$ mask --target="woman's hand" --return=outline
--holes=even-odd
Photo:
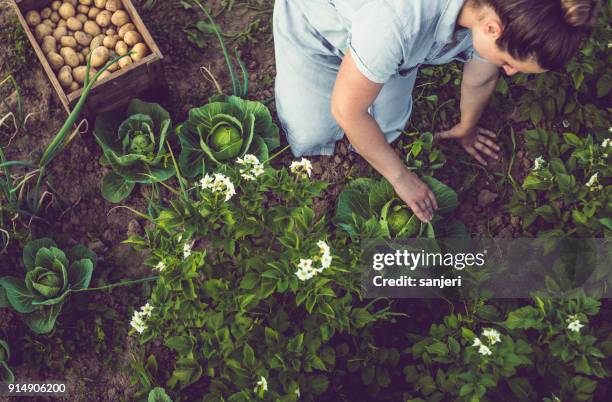
[[[477,161],[486,166],[488,164],[482,156],[485,155],[497,160],[499,156],[500,147],[496,144],[497,134],[490,130],[479,127],[465,128],[460,123],[449,130],[441,132],[435,134],[434,138],[439,140],[448,139],[456,139],[467,152],[474,157]]]
[[[429,222],[433,217],[434,210],[438,208],[437,202],[434,194],[425,183],[420,180],[415,174],[405,168],[405,173],[395,180],[391,182],[397,194],[411,209],[422,222]]]

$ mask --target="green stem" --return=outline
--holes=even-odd
[[[271,161],[277,157],[278,156],[285,151],[290,148],[290,145],[288,145],[286,146],[272,156],[263,162],[264,164]]]
[[[200,0],[191,0],[196,4],[197,4],[204,14],[205,14],[214,30],[216,36],[219,41],[223,54],[227,64],[230,76],[232,82],[233,92],[234,95],[239,96],[239,83],[237,79],[233,64],[231,60],[224,41],[222,36],[219,31],[211,15],[201,3]]]
[[[72,290],[72,292],[76,292],[95,291],[110,289],[123,286],[127,286],[156,280],[160,277],[158,276],[149,277],[136,280],[124,281],[116,283],[95,288],[89,288],[76,290]]]

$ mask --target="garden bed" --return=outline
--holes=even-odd
[[[412,160],[423,160],[430,173],[456,191],[459,204],[447,218],[461,221],[472,238],[530,238],[545,230],[567,230],[580,225],[558,224],[544,213],[534,216],[517,206],[516,191],[533,171],[535,157],[533,151],[537,128],[556,134],[571,130],[583,138],[590,134],[598,142],[610,136],[611,111],[605,100],[610,93],[610,55],[585,69],[594,56],[582,54],[573,71],[559,73],[553,77],[583,111],[580,118],[566,112],[568,99],[548,110],[543,99],[551,97],[551,81],[539,85],[531,78],[502,81],[481,125],[501,134],[502,158],[483,169],[454,143],[430,145],[425,133],[450,128],[458,119],[460,65],[427,68],[420,76],[415,91],[414,114],[402,138],[393,146],[403,157],[414,151]],[[15,311],[0,308],[0,338],[8,341],[12,354],[9,364],[17,379],[35,381],[66,381],[71,393],[56,400],[134,400],[148,390],[142,375],[154,381],[148,387],[165,386],[184,350],[166,347],[162,328],[144,346],[129,324],[134,312],[160,290],[151,282],[101,291],[74,294],[65,305],[51,335],[37,335],[29,331]],[[103,198],[99,184],[112,169],[99,163],[103,153],[93,134],[94,119],[81,123],[75,136],[49,165],[41,196],[40,219],[22,219],[15,226],[3,222],[13,235],[0,256],[0,277],[21,272],[22,249],[29,239],[51,237],[65,247],[83,244],[98,255],[91,288],[158,274],[147,264],[157,248],[140,252],[123,242],[132,236],[146,236],[155,225],[134,212],[150,213],[151,186],[139,185],[118,205]],[[338,334],[330,344],[341,367],[334,369],[328,349],[312,366],[314,373],[324,373],[301,391],[309,398],[326,400],[386,400],[384,388],[393,389],[388,398],[427,395],[426,387],[442,389],[440,375],[452,378],[452,373],[417,375],[421,352],[408,349],[428,337],[431,325],[443,321],[448,329],[458,325],[454,320],[493,322],[504,321],[509,310],[531,304],[527,300],[484,312],[477,304],[449,310],[446,301],[398,302],[392,311],[408,315],[393,317],[393,330],[381,325],[363,332],[364,339],[378,339],[379,346],[362,345],[348,334]],[[175,124],[188,120],[190,110],[206,104],[219,85],[229,95],[232,84],[219,43],[213,35],[200,35],[196,23],[207,20],[197,9],[186,9],[179,1],[133,2],[162,53],[168,92],[145,99],[165,107]],[[20,89],[20,98],[12,89],[0,88],[0,96],[8,101],[0,116],[23,101],[23,125],[14,136],[8,130],[0,131],[0,144],[7,159],[36,163],[66,119],[66,112],[33,52],[9,1],[0,0],[0,80],[12,73]],[[274,54],[271,26],[273,0],[227,1],[217,0],[205,2],[222,31],[229,49],[238,48],[250,81],[248,99],[268,105],[274,119]],[[316,219],[326,219],[320,233],[334,233],[337,200],[347,183],[356,178],[374,176],[374,171],[363,158],[349,150],[346,138],[337,146],[335,156],[307,158],[312,162],[312,180],[329,184],[313,197],[312,209]],[[604,301],[598,316],[593,305],[590,326],[609,363],[610,339],[609,303]],[[179,400],[193,400],[211,390],[211,371],[181,391],[187,381],[175,380],[168,392]],[[599,383],[593,396],[588,391],[586,399],[601,400],[610,392],[609,376],[574,368],[583,363],[566,363],[567,375]],[[350,363],[338,351],[346,344],[372,354],[352,356],[380,369],[350,372]],[[601,58],[611,39],[609,26],[600,29],[607,37],[588,43]],[[551,384],[533,384],[539,393],[559,386],[570,377],[540,375]],[[295,160],[287,149],[272,161],[271,169],[285,169]],[[580,227],[572,233],[587,237],[608,237],[611,232],[600,227],[588,231]],[[172,191],[160,185],[157,195],[166,202],[174,198]],[[195,250],[210,250],[206,235],[195,244]],[[520,388],[524,384],[519,380],[500,385],[501,390]],[[214,383],[215,396],[233,394]],[[338,249],[335,258],[351,260],[348,251]],[[553,199],[550,204],[559,203],[562,214],[574,207]],[[593,355],[586,365],[600,367],[599,356]],[[155,370],[145,363],[153,354],[159,368]],[[286,382],[283,394],[293,393],[295,383]],[[599,178],[609,195],[610,176]],[[567,307],[556,303],[548,309],[561,312]],[[422,153],[415,152],[413,143],[422,140]],[[356,304],[354,310],[338,302],[350,314],[366,303]],[[276,207],[273,197],[265,197],[268,208]],[[437,355],[432,340],[427,346],[431,356]],[[347,235],[337,235],[349,251]],[[167,184],[178,190],[178,181],[173,177]],[[417,334],[407,339],[394,332]],[[287,145],[282,134],[279,149]],[[438,148],[443,156],[430,156]],[[367,387],[370,397],[359,394]],[[240,348],[246,361],[250,353]],[[565,394],[570,401],[575,389]],[[307,318],[295,315],[294,322]],[[228,369],[219,363],[220,371]]]

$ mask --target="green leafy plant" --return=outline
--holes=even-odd
[[[509,307],[507,302],[485,304],[484,301],[467,303],[468,308],[465,314],[451,314],[445,317],[441,323],[432,325],[428,335],[407,334],[410,346],[405,351],[410,361],[404,368],[404,375],[411,388],[403,397],[408,401],[442,400],[474,401],[487,400],[507,400],[509,395],[514,400],[544,400],[550,402],[561,400],[584,401],[593,400],[597,380],[610,377],[602,365],[605,355],[602,349],[608,341],[600,342],[587,327],[590,318],[598,315],[600,303],[593,299],[580,295],[564,300],[559,300],[543,297],[534,297],[534,304],[512,309],[504,316],[500,310]]]
[[[612,145],[609,140],[605,140],[600,144],[594,141],[592,135],[583,138],[571,133],[564,133],[562,142],[557,134],[541,129],[526,132],[527,148],[533,155],[539,155],[532,170],[525,179],[521,188],[516,189],[510,204],[510,213],[521,218],[525,229],[539,222],[539,235],[562,236],[609,236],[612,232],[612,205],[608,202],[612,196],[612,186],[609,182],[612,172],[610,161],[612,154]]]
[[[419,134],[417,133],[412,134],[418,138],[416,138],[406,146],[404,148],[406,154],[405,161],[410,170],[416,171],[426,176],[432,176],[435,170],[441,169],[446,164],[446,158],[440,148],[435,146],[433,133],[428,132]]]
[[[155,387],[157,388],[152,389],[149,394],[148,397],[147,402],[172,402],[172,399],[169,397],[164,389],[160,387]]]
[[[309,180],[306,162],[289,170],[264,167],[250,154],[233,164],[222,166],[183,193],[175,191],[177,198],[155,218],[156,226],[147,230],[144,237],[132,237],[126,242],[151,254],[145,264],[161,272],[149,303],[134,313],[132,325],[144,343],[156,337],[177,353],[173,371],[166,383],[166,387],[184,389],[195,383],[207,382],[204,401],[270,399],[297,400],[298,396],[310,398],[323,394],[329,386],[335,362],[335,352],[330,343],[333,335],[358,336],[368,325],[389,315],[386,309],[361,302],[360,273],[356,268],[357,253],[345,244],[346,237],[334,239],[328,234],[325,218],[317,218],[310,206],[328,184]]]
[[[4,340],[0,340],[0,381],[10,383],[11,383],[15,380],[14,374],[8,365],[8,360],[9,362],[11,356],[10,349],[8,343]]]
[[[422,223],[397,196],[389,181],[364,178],[356,179],[345,186],[338,199],[335,218],[335,223],[353,238],[380,237],[394,238],[426,236],[433,239],[437,234],[442,234],[459,236],[465,234],[465,230],[457,221],[441,218],[453,211],[458,205],[458,198],[456,193],[448,186],[431,177],[424,177],[423,180],[430,186],[436,197],[439,207],[432,221],[426,224]]]
[[[148,103],[135,99],[130,102],[125,117],[114,112],[105,113],[98,116],[95,123],[95,136],[104,153],[101,163],[109,165],[114,169],[103,177],[101,188],[104,198],[115,203],[122,201],[131,193],[136,183],[143,183],[148,184],[166,180],[175,174],[174,167],[171,162],[166,147],[167,136],[171,129],[171,119],[169,113],[158,104],[154,103]]]
[[[222,101],[212,102],[199,108],[192,109],[186,122],[177,127],[177,131],[182,147],[179,161],[181,170],[184,175],[190,178],[203,174],[214,165],[229,163],[248,153],[253,154],[263,161],[268,160],[269,152],[280,145],[279,130],[272,120],[270,112],[262,103],[240,99],[235,96],[231,96]]]
[[[415,364],[409,364],[404,367],[405,380],[414,388],[408,401],[422,401],[415,396],[421,396],[430,400],[480,401],[485,399],[484,395],[501,387],[502,379],[509,379],[516,375],[519,367],[531,364],[531,348],[528,343],[522,340],[515,341],[510,335],[503,334],[494,328],[484,328],[479,336],[475,331],[477,327],[465,316],[452,314],[444,318],[443,323],[431,325],[429,336],[423,338],[413,334],[408,336],[412,345],[407,350]]]
[[[0,291],[7,294],[0,297],[3,307],[11,307],[21,315],[25,323],[36,333],[47,333],[53,330],[57,318],[66,299],[72,291],[88,288],[96,262],[96,254],[84,246],[80,245],[75,246],[67,252],[62,251],[52,239],[43,238],[30,241],[23,249],[23,262],[26,274],[24,279],[13,277],[0,277]]]

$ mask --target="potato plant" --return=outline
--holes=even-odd
[[[414,387],[404,398],[410,401],[439,400],[475,401],[480,400],[506,400],[510,394],[513,400],[535,400],[536,396],[548,401],[564,400],[583,401],[591,400],[599,379],[608,376],[603,366],[605,341],[594,336],[595,330],[589,327],[589,318],[597,314],[601,305],[598,301],[581,295],[564,301],[535,297],[534,304],[510,310],[505,320],[491,323],[491,312],[499,313],[499,308],[507,308],[508,303],[478,304],[467,315],[451,314],[445,317],[441,323],[432,325],[428,336],[409,334],[407,338],[409,345],[405,351],[409,356],[409,363],[403,369],[405,380]]]
[[[521,217],[525,228],[540,223],[540,235],[556,236],[609,237],[612,232],[611,206],[612,186],[609,181],[612,174],[610,166],[612,155],[612,145],[609,140],[604,140],[600,143],[595,142],[592,136],[580,137],[572,133],[564,133],[562,142],[557,135],[541,129],[526,132],[528,150],[537,156],[532,169],[520,188],[514,193],[510,206],[511,213]]]
[[[167,347],[176,351],[174,370],[166,383],[167,387],[183,389],[204,378],[208,384],[203,400],[214,401],[224,398],[237,401],[246,401],[258,398],[288,400],[316,397],[326,391],[334,372],[335,350],[328,342],[337,334],[358,338],[362,327],[388,316],[387,312],[361,300],[356,257],[346,250],[341,236],[336,239],[327,233],[325,219],[316,217],[311,207],[314,198],[326,187],[325,183],[313,181],[294,165],[293,174],[286,169],[277,170],[262,166],[254,156],[248,154],[232,165],[224,165],[212,175],[208,175],[164,209],[144,237],[132,237],[126,242],[150,253],[147,263],[152,269],[160,271],[160,277],[150,299],[151,314],[145,317],[136,311],[134,326],[144,342],[161,338]]]

